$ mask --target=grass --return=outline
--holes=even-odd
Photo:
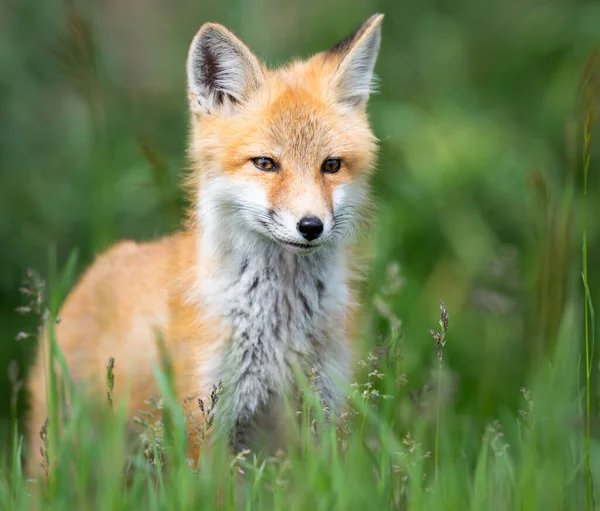
[[[583,131],[583,152],[582,156],[583,166],[583,203],[582,226],[582,276],[584,295],[584,322],[586,375],[586,509],[592,509],[594,497],[592,484],[591,461],[591,406],[592,392],[591,387],[592,355],[594,340],[594,315],[589,287],[588,270],[588,242],[587,219],[588,180],[591,157],[590,148],[596,110],[596,99],[600,83],[596,74],[596,67],[599,53],[595,53],[591,57],[585,74],[582,93],[585,116]],[[590,341],[590,323],[592,327],[591,344]]]
[[[439,332],[432,332],[437,343],[431,351],[438,364],[432,364],[433,384],[411,399],[394,344],[399,339],[385,336],[357,367],[358,380],[348,390],[349,408],[337,424],[326,424],[318,396],[309,381],[303,385],[303,407],[289,415],[301,417],[289,423],[298,442],[285,451],[270,454],[246,451],[232,456],[220,441],[206,450],[197,471],[190,468],[185,453],[185,418],[172,388],[168,357],[165,353],[155,372],[161,391],[161,426],[145,436],[146,450],[131,448],[131,434],[123,407],[112,399],[114,360],[107,361],[107,395],[103,403],[92,403],[72,386],[62,390],[51,370],[51,416],[44,434],[46,439],[48,483],[23,477],[20,461],[24,446],[15,429],[12,460],[0,476],[0,508],[13,510],[70,508],[109,510],[146,509],[430,509],[580,509],[585,503],[586,451],[580,448],[576,400],[578,351],[569,338],[577,318],[574,309],[566,312],[554,355],[534,374],[517,413],[508,411],[478,432],[468,418],[456,412],[444,399],[441,350],[452,350],[452,342],[447,343],[448,313],[443,303]],[[51,334],[49,339],[50,367],[61,367],[61,356]],[[215,393],[199,405],[209,414],[219,401]],[[408,408],[413,411],[410,423],[403,427],[397,411]],[[69,418],[60,409],[62,391],[69,393]],[[383,334],[394,331],[398,318],[385,318]],[[50,326],[55,317],[45,304],[41,306],[42,317]],[[70,278],[68,267],[61,278],[54,277],[55,286],[61,289]],[[434,386],[436,396],[429,399]]]
[[[440,329],[439,331],[430,330],[430,332],[435,341],[435,348],[437,352],[438,364],[438,368],[436,408],[435,450],[435,462],[434,466],[435,474],[435,480],[437,485],[439,450],[439,436],[441,395],[442,381],[443,351],[446,341],[446,337],[449,324],[449,319],[447,310],[445,305],[442,301],[440,307],[441,311],[441,315],[439,323]]]

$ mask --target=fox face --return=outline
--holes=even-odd
[[[194,213],[202,228],[226,244],[271,242],[295,253],[307,254],[328,246],[337,246],[353,233],[361,221],[368,192],[368,180],[376,150],[376,141],[370,129],[366,113],[366,104],[373,85],[373,70],[379,48],[381,15],[373,15],[346,39],[327,51],[277,70],[268,70],[247,47],[229,30],[218,24],[205,24],[196,35],[189,50],[187,65],[189,99],[192,116],[190,154],[192,165],[192,188],[196,202]]]

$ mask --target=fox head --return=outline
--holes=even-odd
[[[187,60],[188,95],[192,119],[190,153],[195,201],[194,217],[204,231],[225,243],[274,243],[300,254],[311,253],[323,247],[342,244],[358,226],[368,193],[367,179],[374,163],[376,143],[367,119],[366,105],[373,88],[375,64],[380,45],[382,15],[376,14],[364,22],[354,33],[328,50],[312,57],[275,70],[268,70],[244,43],[224,26],[213,23],[203,25],[192,41]]]

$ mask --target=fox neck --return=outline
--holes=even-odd
[[[197,232],[197,244],[200,267],[209,268],[208,274],[203,275],[204,293],[215,312],[221,313],[228,308],[232,298],[228,292],[233,288],[240,291],[240,286],[245,282],[253,289],[266,286],[276,289],[293,287],[297,289],[302,302],[302,288],[311,286],[323,293],[331,289],[340,292],[345,288],[346,272],[345,252],[343,246],[326,246],[313,253],[300,255],[290,251],[262,235],[248,230],[244,227],[215,217],[205,217],[200,220]],[[264,303],[263,314],[271,314],[275,311],[268,309],[268,303]],[[306,305],[306,315],[318,312]],[[315,309],[321,308],[317,304]]]

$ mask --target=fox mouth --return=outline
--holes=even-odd
[[[306,243],[290,242],[292,241],[277,240],[287,245],[293,246],[294,247],[306,249],[311,248],[315,248],[315,245],[313,245]]]
[[[304,254],[312,253],[320,248],[321,244],[303,243],[281,239],[276,237],[273,238],[276,243],[293,252]]]

